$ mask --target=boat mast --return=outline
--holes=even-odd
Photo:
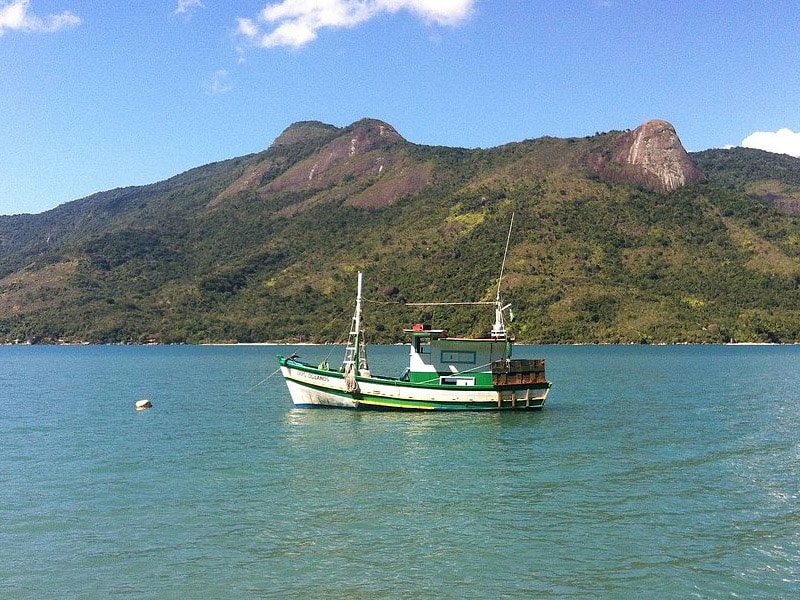
[[[503,306],[500,296],[500,289],[510,242],[513,225],[514,213],[512,213],[502,264],[498,283],[495,302],[495,321],[491,330],[491,338],[499,340],[506,339],[506,332],[503,315],[503,311],[510,308],[510,304]]]
[[[359,270],[355,313],[353,317],[344,359],[342,366],[342,371],[346,373],[350,372],[354,373],[359,370],[368,369],[366,354],[361,327],[362,293],[362,273]]]
[[[494,305],[495,309],[495,320],[490,332],[490,337],[495,340],[507,340],[507,333],[504,321],[503,312],[510,308],[511,304],[503,305],[500,296],[500,291],[504,268],[509,248],[513,224],[514,214],[512,213],[499,279],[496,293],[496,297],[494,301],[463,302],[427,302],[407,303],[406,306],[446,306],[469,305]],[[513,321],[513,314],[511,318]]]

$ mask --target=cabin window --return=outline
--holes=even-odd
[[[440,385],[465,386],[475,386],[475,377],[446,376],[442,376],[440,379]]]
[[[442,350],[441,355],[440,362],[447,364],[457,364],[476,365],[476,352],[472,351],[464,351]]]
[[[419,354],[431,355],[431,346],[429,338],[424,338],[418,337],[414,340],[415,342],[415,351]]]

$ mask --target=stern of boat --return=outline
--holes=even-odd
[[[492,363],[492,381],[497,390],[497,409],[541,409],[544,405],[551,386],[550,382],[546,379],[544,359],[503,359]]]

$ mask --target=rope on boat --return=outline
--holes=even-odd
[[[280,367],[273,372],[264,379],[251,387],[242,394],[243,396],[248,394],[266,382],[280,371]]]
[[[247,395],[257,388],[265,383],[280,371],[280,366],[275,371],[259,382],[252,386],[241,394],[241,398]],[[233,399],[221,405],[222,408],[228,407],[236,401]]]
[[[346,390],[351,393],[357,393],[359,390],[359,386],[357,381],[355,377],[355,368],[353,364],[348,364],[344,374],[344,378],[346,385]]]

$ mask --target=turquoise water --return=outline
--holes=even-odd
[[[294,409],[279,374],[264,381],[275,369],[274,354],[297,351],[307,360],[323,360],[331,347],[0,347],[0,579],[3,598],[755,598],[795,598],[800,579],[800,347],[522,347],[515,357],[545,356],[554,388],[543,412],[516,414],[359,413],[350,411]],[[400,373],[407,347],[376,347],[370,353],[372,372]],[[149,397],[155,408],[136,413],[134,402]]]

